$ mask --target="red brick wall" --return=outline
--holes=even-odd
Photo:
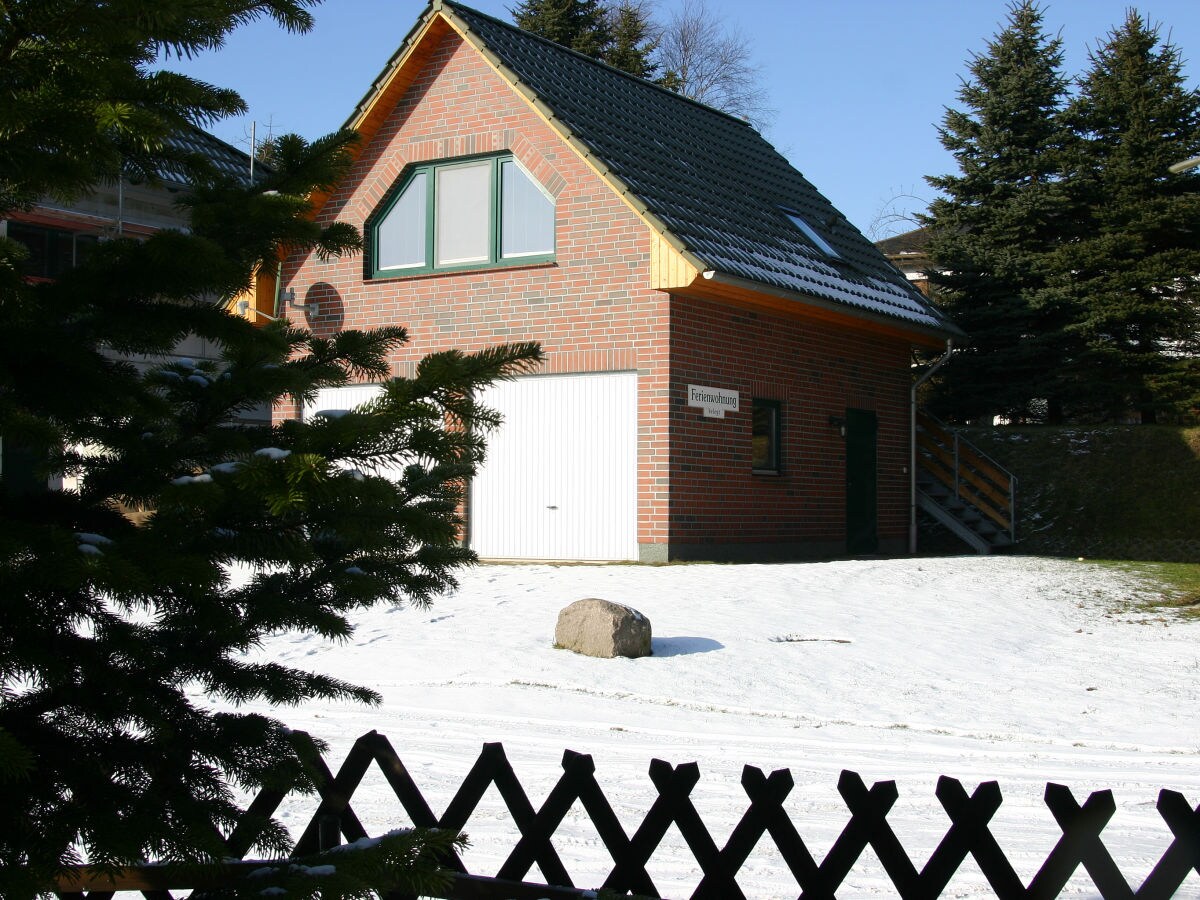
[[[877,461],[878,523],[881,545],[897,547],[907,533],[909,490],[908,345],[902,341],[812,321],[799,321],[677,296],[671,301],[671,483],[669,517],[672,554],[703,556],[708,545],[719,557],[718,544],[758,543],[778,545],[778,551],[838,552],[845,542],[845,441],[828,418],[844,417],[847,407],[873,410],[878,416]],[[782,402],[782,475],[751,474],[751,400],[755,397]],[[701,409],[687,406],[688,383],[739,391],[741,410],[722,419],[704,417]]]
[[[649,289],[650,235],[645,225],[544,121],[456,34],[444,37],[425,73],[412,86],[380,132],[365,147],[350,176],[328,202],[321,221],[348,221],[360,229],[409,163],[503,150],[511,151],[556,199],[556,261],[552,264],[364,281],[362,257],[320,263],[314,256],[291,260],[284,274],[298,301],[319,303],[317,315],[307,315],[307,324],[319,334],[398,323],[407,327],[412,342],[393,358],[397,374],[408,374],[408,367],[427,353],[450,348],[469,350],[515,340],[540,340],[548,357],[544,372],[639,370],[639,542],[666,541],[667,416],[667,295]]]

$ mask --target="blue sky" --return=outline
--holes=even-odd
[[[902,212],[920,208],[933,196],[922,176],[953,171],[953,161],[937,141],[936,126],[946,105],[957,105],[956,92],[971,53],[981,51],[1006,17],[1006,0],[842,0],[830,3],[807,0],[709,0],[709,6],[749,39],[775,114],[765,136],[864,232],[871,233],[888,204]],[[419,0],[327,0],[315,9],[316,27],[307,35],[290,35],[264,21],[236,31],[222,50],[166,66],[240,92],[252,109],[249,118],[222,122],[211,129],[221,138],[247,148],[252,118],[261,134],[269,128],[314,138],[342,125],[426,6]],[[1046,28],[1063,36],[1068,74],[1084,70],[1089,49],[1125,16],[1128,0],[1054,0],[1045,4]],[[1157,0],[1138,8],[1181,48],[1189,86],[1200,87],[1200,3],[1195,0]],[[465,0],[470,6],[507,20],[514,0]],[[901,221],[875,236],[906,230]],[[661,11],[672,9],[672,0],[658,0]]]

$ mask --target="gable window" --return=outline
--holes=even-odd
[[[819,250],[827,256],[836,259],[840,258],[840,254],[810,225],[808,221],[797,213],[787,209],[781,210],[791,223],[806,236],[811,243]]]
[[[752,402],[752,453],[751,468],[754,473],[777,474],[781,471],[781,405],[779,401],[759,399],[755,398]]]
[[[410,169],[386,202],[369,223],[372,254],[370,265],[373,277],[384,277],[552,259],[554,252],[554,200],[510,155],[426,164]]]

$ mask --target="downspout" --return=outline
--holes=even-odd
[[[909,534],[909,553],[914,556],[917,551],[917,440],[917,393],[920,386],[951,358],[953,350],[953,339],[947,339],[945,352],[937,361],[912,383],[910,394],[910,511]]]

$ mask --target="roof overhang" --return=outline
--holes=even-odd
[[[910,321],[814,296],[771,286],[710,270],[702,273],[689,284],[676,287],[671,292],[687,297],[694,297],[788,316],[812,319],[906,341],[913,345],[934,349],[943,348],[947,339],[965,337],[955,326],[938,327]]]

